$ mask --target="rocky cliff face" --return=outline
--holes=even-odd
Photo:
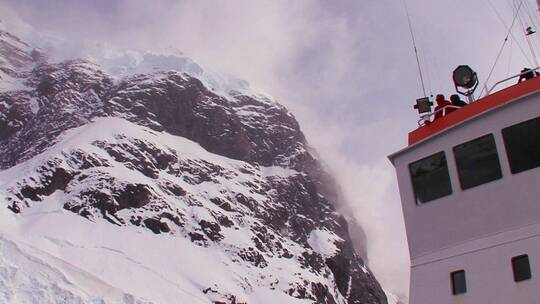
[[[45,56],[7,32],[0,32],[0,154],[0,202],[14,214],[16,222],[28,217],[39,218],[43,209],[56,212],[55,225],[62,226],[62,219],[75,215],[83,221],[106,226],[111,232],[121,230],[151,235],[156,234],[189,241],[190,246],[206,252],[221,252],[220,264],[231,278],[204,277],[192,279],[202,298],[214,303],[262,303],[250,296],[262,288],[278,292],[292,301],[298,299],[311,303],[386,303],[386,298],[379,285],[351,244],[346,220],[334,209],[336,192],[332,179],[324,171],[310,150],[296,120],[285,108],[266,96],[248,91],[216,92],[210,85],[191,75],[177,71],[163,71],[113,78],[95,64],[82,60],[48,63]],[[17,294],[13,289],[3,293],[6,300]],[[83,260],[74,263],[83,269],[89,269]],[[140,251],[152,250],[141,244]],[[86,298],[78,296],[83,303]]]

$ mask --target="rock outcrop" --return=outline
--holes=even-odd
[[[293,115],[269,97],[257,93],[230,91],[227,95],[216,92],[197,77],[178,71],[164,71],[114,78],[102,70],[99,65],[82,60],[48,63],[45,56],[7,32],[0,32],[0,82],[10,81],[13,86],[0,91],[0,171],[0,176],[10,176],[9,181],[0,178],[0,190],[5,197],[4,207],[21,216],[36,206],[58,201],[66,212],[76,214],[93,222],[107,222],[118,229],[138,227],[151,234],[165,234],[188,239],[197,246],[225,252],[246,272],[238,274],[247,293],[255,286],[281,291],[289,296],[318,303],[387,303],[383,291],[352,246],[346,221],[335,209],[336,190],[332,178],[325,172],[311,151]],[[201,289],[214,303],[241,303],[240,297],[222,286],[209,285]]]

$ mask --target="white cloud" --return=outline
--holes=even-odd
[[[398,148],[403,141],[401,128],[388,120],[375,120],[349,128],[345,128],[336,122],[328,124],[321,120],[319,116],[300,111],[304,115],[304,119],[307,135],[320,154],[325,163],[336,177],[338,183],[342,188],[343,200],[348,203],[348,207],[362,226],[367,237],[367,253],[370,266],[383,286],[402,298],[408,297],[409,266],[409,258],[404,226],[394,169],[386,157],[390,145]],[[345,147],[351,147],[353,155]]]
[[[47,7],[12,1],[11,7],[47,37],[37,36],[9,13],[12,24],[18,23],[19,33],[62,58],[88,56],[101,56],[112,48],[161,51],[176,48],[204,65],[240,76],[274,95],[292,110],[299,120],[310,141],[321,153],[324,160],[335,173],[347,199],[368,235],[368,256],[372,267],[387,289],[403,295],[407,289],[407,256],[392,169],[385,158],[389,141],[403,143],[401,128],[396,128],[391,119],[394,114],[381,109],[370,93],[369,63],[362,61],[363,51],[372,51],[373,35],[360,33],[351,22],[350,16],[333,12],[319,2],[306,0],[290,1],[283,0],[263,1],[237,0],[232,6],[230,1],[152,1],[129,1],[123,0],[110,4],[106,1],[95,1],[96,8],[82,2],[60,1]],[[382,138],[376,134],[387,127],[393,128],[392,132],[385,131],[388,137]],[[355,126],[351,120],[356,117],[366,118]],[[2,9],[1,18],[5,19],[8,11]],[[378,115],[372,115],[371,111],[377,111]]]
[[[343,1],[289,0],[182,1],[164,0],[130,0],[58,1],[3,0],[4,8],[0,9],[0,18],[18,30],[20,34],[52,51],[53,45],[44,43],[53,37],[55,55],[62,57],[73,57],[108,51],[110,47],[125,49],[158,51],[178,49],[204,65],[239,76],[273,95],[294,113],[310,141],[336,175],[348,200],[367,233],[370,264],[387,289],[399,294],[406,294],[408,289],[408,258],[401,217],[401,210],[392,167],[385,156],[406,145],[407,132],[415,128],[416,115],[412,109],[412,102],[420,93],[415,61],[402,3],[391,0]],[[485,2],[473,2],[466,0],[408,0],[429,91],[449,93],[453,90],[450,77],[452,69],[459,64],[470,64],[478,70],[481,80],[485,79],[506,33],[505,29]],[[527,63],[513,42],[507,47],[492,79],[501,79],[512,71],[518,71]],[[493,0],[508,25],[511,21],[512,11],[504,0]],[[47,39],[37,36],[11,13],[8,7],[41,32],[47,34]],[[515,26],[514,33],[519,37],[522,26]]]

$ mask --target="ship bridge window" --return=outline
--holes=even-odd
[[[458,270],[460,271],[455,271],[451,273],[452,290],[452,294],[454,295],[463,294],[467,292],[466,276],[465,271],[466,270]]]
[[[502,177],[501,169],[493,134],[489,134],[457,146],[453,147],[461,188],[464,190],[499,179]]]
[[[514,277],[514,282],[519,282],[531,279],[532,278],[529,260],[529,258],[527,254],[518,256],[512,258],[512,265]]]
[[[540,166],[540,117],[539,117],[506,128],[502,130],[503,137],[511,171],[514,174],[535,168]]]
[[[442,151],[435,154],[414,162],[409,165],[410,172],[417,206],[418,205],[452,194],[452,189],[447,164],[445,153]]]

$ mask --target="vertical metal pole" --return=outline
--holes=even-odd
[[[403,0],[403,2],[406,12],[410,34],[411,36],[414,50],[417,63],[418,71],[421,84],[422,90],[424,97],[427,97],[424,81],[420,62],[414,33],[412,26],[411,18],[410,15],[406,0]]]

